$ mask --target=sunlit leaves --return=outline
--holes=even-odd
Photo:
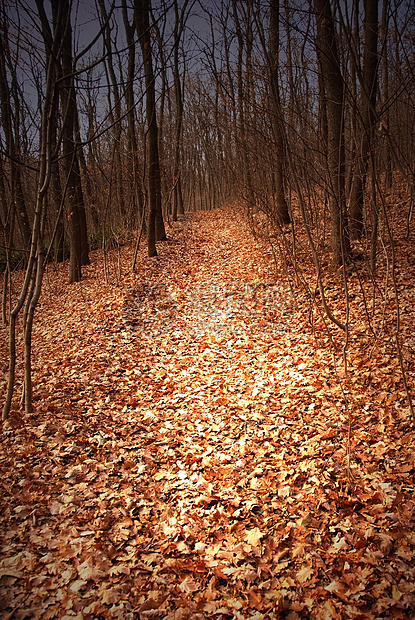
[[[50,272],[51,289],[43,291],[36,329],[36,411],[24,421],[11,417],[2,434],[2,557],[0,567],[1,602],[10,614],[19,608],[30,618],[42,604],[41,617],[128,618],[330,618],[404,618],[414,606],[414,435],[404,414],[396,367],[386,353],[369,360],[364,346],[352,350],[351,387],[338,378],[324,333],[314,334],[303,315],[276,297],[275,274],[267,250],[242,230],[239,214],[224,210],[197,215],[190,243],[181,230],[171,231],[176,240],[163,246],[157,261],[142,260],[139,275],[124,274],[125,288],[102,284],[100,254],[95,255],[82,286],[66,287],[63,273]],[[124,300],[135,293],[139,311],[133,318],[142,326],[131,324],[133,304],[126,318]],[[223,238],[232,239],[232,252],[224,264],[218,249]],[[352,407],[350,464],[347,451],[348,407]],[[149,282],[158,283],[149,299]],[[161,299],[168,289],[173,303]]]

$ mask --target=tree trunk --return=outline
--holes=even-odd
[[[21,239],[20,237],[19,241],[25,250],[30,247],[31,231],[23,190],[23,186],[20,166],[18,162],[20,154],[19,151],[19,136],[15,134],[18,131],[19,123],[14,117],[18,114],[17,106],[12,106],[12,92],[9,87],[7,76],[6,63],[6,54],[9,54],[7,26],[5,17],[1,21],[0,40],[0,93],[1,115],[1,124],[5,139],[6,153],[9,162],[10,170],[10,189],[11,203],[19,225]],[[9,70],[14,67],[13,61],[9,58],[7,65]],[[13,76],[13,84],[17,84],[17,77]],[[15,93],[14,101],[17,101],[17,93]]]
[[[353,178],[350,201],[350,220],[352,238],[358,238],[362,236],[365,228],[363,212],[365,188],[371,147],[372,148],[376,114],[376,100],[378,65],[377,41],[378,37],[378,0],[364,0],[364,44],[362,77],[361,82],[362,102],[361,115],[362,127],[358,152],[357,167]]]
[[[345,204],[345,156],[344,133],[344,90],[337,47],[337,42],[331,8],[329,0],[314,0],[317,29],[316,47],[321,69],[323,86],[326,96],[325,100],[327,120],[327,154],[328,180],[328,193],[331,223],[331,240],[333,265],[338,266],[347,258],[350,252]]]
[[[127,130],[128,150],[132,159],[132,168],[133,198],[138,217],[136,219],[140,228],[143,221],[144,204],[143,201],[143,191],[139,175],[138,148],[136,131],[135,126],[136,122],[135,107],[134,86],[135,66],[135,47],[134,40],[135,24],[134,19],[131,25],[129,21],[126,0],[122,0],[122,8],[124,25],[128,50],[128,59],[127,72],[125,84],[125,96],[127,111]]]
[[[389,102],[389,66],[388,51],[389,47],[388,42],[388,18],[389,0],[384,0],[382,7],[382,64],[382,107],[385,111],[382,119],[388,131],[390,126],[390,117],[388,104]],[[385,140],[384,152],[383,153],[384,157],[385,181],[385,185],[386,189],[391,189],[393,182],[392,157],[389,140]]]
[[[135,0],[135,22],[142,52],[145,77],[146,99],[147,139],[148,173],[148,205],[147,244],[149,257],[157,255],[156,240],[162,240],[166,238],[161,208],[161,181],[158,146],[158,131],[156,111],[155,80],[153,70],[149,16],[151,8],[150,0]]]
[[[276,216],[280,225],[288,224],[291,220],[285,195],[285,180],[284,165],[285,157],[284,150],[283,129],[280,125],[283,123],[279,89],[279,55],[280,49],[279,38],[279,4],[280,0],[270,0],[270,20],[269,43],[269,67],[272,123],[274,142],[275,157],[274,172]]]
[[[76,108],[75,87],[73,75],[72,40],[72,31],[70,23],[70,4],[68,0],[61,0],[60,5],[62,12],[62,75],[61,106],[63,120],[62,143],[63,166],[66,182],[66,191],[65,200],[69,226],[70,248],[69,283],[78,282],[82,276],[81,265],[89,263],[89,256],[87,240],[86,221],[78,159],[74,135],[77,112]]]
[[[111,24],[104,0],[98,0],[101,17],[101,24],[104,46],[106,53],[104,58],[104,62],[111,86],[108,90],[108,100],[110,120],[113,125],[112,129],[114,142],[120,146],[114,150],[114,168],[113,179],[117,200],[117,205],[122,219],[124,219],[126,214],[125,209],[125,202],[123,180],[123,173],[121,141],[122,134],[121,113],[121,98],[119,90],[119,79],[116,74],[113,57],[113,47],[111,37]]]
[[[173,210],[172,217],[173,221],[177,221],[177,215],[184,213],[181,185],[182,180],[181,175],[181,142],[183,118],[183,106],[182,81],[180,77],[179,62],[179,47],[181,38],[185,25],[185,14],[189,0],[185,0],[181,9],[181,13],[179,16],[178,2],[175,0],[174,4],[175,20],[173,50],[173,71],[176,115],[175,120],[175,135],[174,154],[173,177]]]
[[[237,138],[238,150],[242,159],[243,183],[246,189],[246,194],[245,198],[249,211],[254,209],[256,203],[251,164],[249,157],[251,150],[248,142],[247,115],[246,107],[247,103],[246,91],[249,87],[249,78],[248,71],[246,66],[250,61],[249,55],[252,50],[252,28],[247,26],[244,31],[238,11],[238,7],[243,10],[243,5],[238,3],[237,0],[232,0],[232,8],[236,31],[236,38],[238,43],[237,52],[236,80],[237,84],[237,116],[239,120],[239,126],[237,129]],[[245,68],[244,65],[244,55],[245,57]]]
[[[55,99],[56,75],[53,66],[60,40],[55,37],[51,46],[51,55],[47,58],[46,85],[46,91],[43,97],[42,113],[39,137],[39,172],[37,182],[37,191],[30,246],[30,251],[23,283],[17,300],[10,313],[9,332],[9,365],[7,391],[3,411],[3,419],[7,419],[10,411],[14,389],[15,375],[17,357],[16,353],[16,333],[18,315],[25,304],[25,310],[23,320],[25,355],[24,379],[26,412],[32,412],[31,358],[32,326],[35,309],[40,295],[44,269],[44,263],[42,227],[44,216],[45,201],[50,181],[51,169],[51,131],[52,103]],[[43,8],[42,0],[37,0],[37,5]]]

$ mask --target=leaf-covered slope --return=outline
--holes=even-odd
[[[414,434],[403,401],[397,364],[386,356],[375,372],[362,343],[351,349],[351,381],[347,384],[334,364],[326,333],[315,334],[308,323],[303,296],[274,271],[271,253],[251,236],[238,211],[224,210],[196,214],[177,224],[155,259],[140,258],[139,274],[127,274],[131,250],[123,249],[121,282],[115,255],[112,259],[109,285],[104,283],[102,257],[97,253],[81,284],[66,286],[64,271],[51,269],[39,306],[35,330],[35,413],[23,420],[16,408],[1,436],[2,523],[0,577],[2,618],[283,618],[410,618],[415,613],[414,524]]]

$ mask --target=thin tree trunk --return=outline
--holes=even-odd
[[[274,142],[274,165],[276,218],[281,225],[288,224],[291,220],[285,195],[285,182],[284,163],[285,159],[283,135],[283,131],[280,124],[283,123],[279,89],[279,65],[280,41],[279,30],[280,0],[270,0],[270,21],[269,44],[269,69],[272,119],[272,123]]]
[[[151,8],[150,0],[135,0],[135,22],[142,52],[145,77],[146,97],[147,139],[148,167],[148,187],[149,197],[147,233],[147,248],[149,257],[157,255],[156,241],[166,238],[161,209],[161,181],[158,146],[158,130],[156,112],[155,81],[153,70],[149,16]]]
[[[6,56],[9,52],[6,18],[2,13],[2,9],[0,7],[0,92],[1,118],[2,131],[5,137],[6,155],[8,157],[10,169],[10,181],[11,199],[19,226],[21,238],[21,242],[24,248],[28,249],[30,245],[31,231],[23,190],[23,185],[20,166],[18,162],[19,158],[19,136],[16,134],[19,124],[14,117],[18,112],[17,107],[12,105],[12,99],[13,93],[9,87],[6,66]],[[14,63],[10,60],[8,67],[14,67]],[[18,82],[14,75],[13,83],[18,84]],[[14,93],[15,101],[18,93]]]
[[[389,100],[389,65],[388,52],[389,48],[388,41],[388,20],[389,0],[383,0],[382,9],[382,16],[381,20],[382,28],[382,92],[381,96],[382,100],[382,107],[385,111],[382,120],[388,131],[390,126],[390,117],[388,104]],[[392,158],[389,141],[385,139],[384,154],[385,184],[386,189],[391,189],[393,181]]]
[[[134,90],[135,58],[135,44],[134,40],[135,24],[135,20],[131,25],[128,16],[126,0],[122,0],[122,8],[124,25],[128,50],[128,59],[127,74],[125,84],[125,98],[127,110],[127,131],[128,149],[132,159],[133,196],[138,217],[136,219],[140,224],[140,237],[143,224],[145,227],[145,221],[143,218],[144,209],[143,192],[139,174],[137,137],[135,126],[136,122]]]
[[[39,160],[40,166],[38,178],[37,197],[31,236],[30,251],[24,279],[18,299],[10,313],[9,330],[9,365],[7,389],[2,418],[7,419],[9,415],[14,391],[16,363],[16,332],[18,316],[25,303],[28,311],[24,318],[25,364],[25,379],[26,411],[30,412],[32,408],[31,395],[31,327],[35,309],[40,293],[44,268],[43,253],[42,223],[44,219],[45,200],[50,181],[51,141],[50,121],[51,117],[51,103],[54,99],[55,81],[56,76],[51,58],[55,58],[60,40],[55,38],[51,56],[47,63],[46,90],[43,102],[40,136]]]
[[[172,217],[173,221],[177,221],[177,216],[184,213],[182,192],[181,187],[182,180],[181,173],[181,143],[183,119],[183,106],[182,81],[180,77],[179,64],[179,47],[181,38],[185,25],[185,15],[189,0],[184,0],[180,16],[177,0],[175,0],[174,5],[175,18],[173,52],[173,72],[175,100],[175,111],[176,115],[175,122],[175,135],[174,154],[173,177],[173,208]]]
[[[62,80],[61,103],[63,120],[62,143],[63,167],[67,181],[67,191],[66,195],[67,215],[69,226],[70,246],[69,283],[78,282],[82,276],[81,265],[89,263],[89,257],[86,228],[86,221],[76,145],[74,137],[76,108],[75,89],[73,74],[72,43],[72,32],[70,22],[70,4],[68,0],[61,0],[60,5],[62,9],[62,25],[61,29],[62,43]]]
[[[113,95],[113,101],[112,103],[109,89],[108,96],[111,122],[113,123],[113,140],[118,146],[114,153],[115,159],[115,167],[114,181],[119,211],[122,217],[125,218],[125,199],[123,185],[123,170],[121,154],[121,138],[122,134],[121,113],[121,98],[119,90],[119,80],[114,69],[113,54],[113,47],[111,39],[111,25],[104,0],[98,0],[100,11],[102,18],[102,33],[106,52],[104,61],[107,69]]]
[[[336,34],[329,0],[314,0],[314,6],[316,14],[317,32],[316,46],[322,73],[322,78],[326,95],[327,125],[327,162],[329,178],[328,192],[331,223],[331,240],[333,265],[340,266],[350,253],[346,213],[345,208],[345,155],[344,132],[344,90],[337,47]]]
[[[238,149],[242,158],[243,182],[246,188],[246,199],[248,210],[252,210],[255,206],[255,194],[254,190],[251,166],[249,160],[249,150],[245,104],[246,104],[245,89],[248,85],[244,79],[244,68],[243,63],[245,48],[251,49],[247,30],[243,31],[238,14],[238,6],[244,8],[236,0],[232,0],[232,6],[236,29],[236,36],[238,44],[237,51],[237,109],[239,121],[239,125],[237,132]]]
[[[353,178],[350,201],[350,221],[352,238],[358,238],[362,236],[365,228],[363,212],[365,189],[371,147],[372,148],[376,114],[376,99],[378,64],[377,42],[378,36],[378,0],[364,0],[364,45],[362,78],[361,82],[362,102],[362,110],[361,114],[362,124],[356,172]]]

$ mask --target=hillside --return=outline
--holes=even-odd
[[[365,323],[365,304],[355,272],[350,275],[350,331],[347,345],[348,375],[344,373],[342,334],[311,308],[308,296],[275,265],[270,247],[254,239],[239,209],[225,209],[188,215],[168,230],[169,241],[159,245],[159,257],[148,259],[141,250],[136,274],[129,272],[133,252],[129,246],[104,257],[96,251],[81,283],[67,285],[67,267],[50,265],[37,312],[34,333],[34,413],[23,417],[17,403],[1,434],[1,509],[0,619],[59,618],[273,619],[278,618],[415,618],[415,502],[414,498],[415,436],[393,340],[392,314],[386,302],[377,306],[385,321],[374,337]],[[413,381],[413,272],[409,239],[398,242],[404,362]],[[327,291],[332,309],[344,315],[340,285]],[[7,329],[1,328],[0,351],[6,351]]]

